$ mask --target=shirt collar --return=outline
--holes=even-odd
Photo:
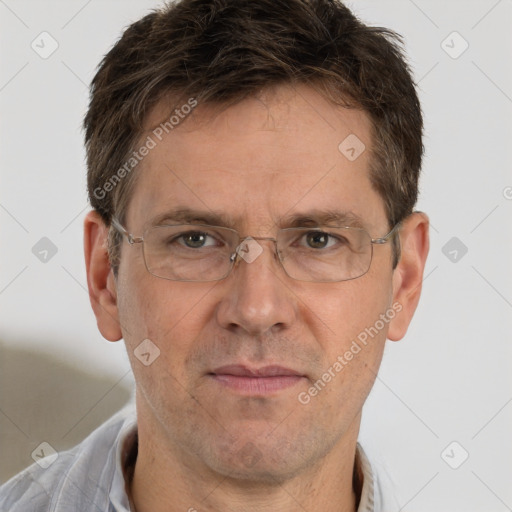
[[[115,512],[132,512],[128,495],[128,484],[131,480],[136,457],[136,451],[138,446],[136,417],[135,416],[125,421],[119,433],[116,451],[116,466],[110,494],[110,500]]]
[[[364,451],[358,442],[356,450],[354,473],[358,475],[359,481],[362,482],[361,490],[359,498],[359,505],[356,512],[375,512],[374,491],[374,484],[375,484],[373,472],[371,465]]]

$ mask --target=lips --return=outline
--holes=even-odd
[[[241,365],[227,365],[218,368],[209,374],[215,382],[237,393],[249,396],[262,396],[272,394],[295,385],[306,376],[294,370],[276,365],[272,365],[259,368],[251,368]]]
[[[289,376],[303,376],[298,372],[290,369],[275,365],[267,366],[256,369],[248,368],[242,365],[227,365],[215,369],[212,373],[216,375],[230,375],[244,377],[266,377]]]

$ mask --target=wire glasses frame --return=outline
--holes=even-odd
[[[280,229],[276,238],[247,236],[241,237],[237,231],[226,227],[196,224],[160,225],[148,227],[141,236],[136,236],[129,232],[114,216],[111,225],[125,237],[130,245],[141,244],[144,262],[147,270],[153,276],[167,280],[193,282],[210,282],[225,279],[231,272],[237,261],[241,259],[251,262],[242,254],[248,251],[247,241],[256,240],[265,240],[274,242],[276,255],[286,275],[295,280],[310,282],[340,282],[355,279],[364,275],[369,271],[373,257],[373,245],[386,244],[398,233],[401,223],[397,223],[387,234],[379,238],[372,238],[367,231],[361,228],[345,226],[331,226],[297,227]],[[192,232],[211,236],[203,230],[220,232],[224,234],[226,239],[231,238],[229,253],[217,254],[214,259],[211,252],[198,257],[180,256],[185,264],[194,266],[204,273],[210,273],[210,278],[191,278],[187,275],[196,271],[186,271],[187,277],[182,277],[174,268],[171,276],[170,254],[164,251],[159,253],[155,243],[149,237],[149,247],[147,237],[161,228],[176,229],[187,228],[178,238]],[[348,238],[357,239],[362,251],[351,250],[351,261],[354,268],[351,273],[347,270],[348,264],[344,266],[339,264],[343,258],[336,260],[336,254],[314,252],[317,250],[301,251],[295,248],[293,256],[280,249],[280,241],[284,237],[300,234],[306,235],[310,233],[332,236],[331,232],[323,230],[338,230],[345,235],[350,234]],[[161,261],[165,271],[160,271],[161,265],[152,264],[154,259]],[[328,264],[321,259],[326,259],[325,254],[330,254]],[[345,250],[341,255],[346,256],[349,252]],[[325,270],[332,269],[332,275]],[[339,265],[336,269],[335,262]],[[204,265],[210,263],[209,267]]]

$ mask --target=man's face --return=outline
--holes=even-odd
[[[323,457],[356,442],[362,406],[371,388],[381,360],[388,323],[348,360],[344,356],[360,333],[374,326],[393,303],[391,243],[375,247],[370,271],[358,279],[336,283],[300,282],[287,276],[275,256],[273,242],[259,241],[264,252],[251,263],[241,260],[226,279],[216,282],[175,282],[154,277],[146,270],[140,245],[123,244],[117,286],[119,317],[137,385],[137,402],[140,428],[164,450],[189,468],[248,478],[286,478],[312,467]],[[382,198],[374,191],[369,181],[370,121],[361,111],[336,108],[311,89],[282,87],[260,99],[252,98],[212,116],[209,109],[200,105],[186,122],[168,133],[139,165],[140,175],[124,221],[128,231],[139,237],[154,218],[164,213],[185,209],[224,215],[242,236],[274,237],[286,217],[334,210],[358,216],[372,238],[384,236],[389,229]],[[275,377],[256,389],[238,378],[222,375],[226,366],[256,370],[274,365],[293,371],[298,377]],[[134,356],[134,349],[147,338],[160,349],[160,356],[147,367]],[[366,150],[352,162],[337,146],[352,133],[366,145]],[[153,126],[167,116],[163,103],[151,113],[146,126]],[[318,380],[317,393],[308,392]],[[345,362],[339,368],[340,355]]]

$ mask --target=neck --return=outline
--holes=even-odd
[[[194,455],[180,451],[160,428],[150,428],[142,413],[139,417],[138,434],[138,453],[130,491],[136,512],[227,512],[243,510],[249,512],[276,510],[283,512],[294,512],[298,510],[321,510],[325,512],[355,512],[359,498],[353,488],[360,490],[360,485],[354,479],[354,461],[360,416],[356,417],[354,430],[338,442],[327,455],[311,465],[307,470],[284,480],[243,480],[215,473]]]

